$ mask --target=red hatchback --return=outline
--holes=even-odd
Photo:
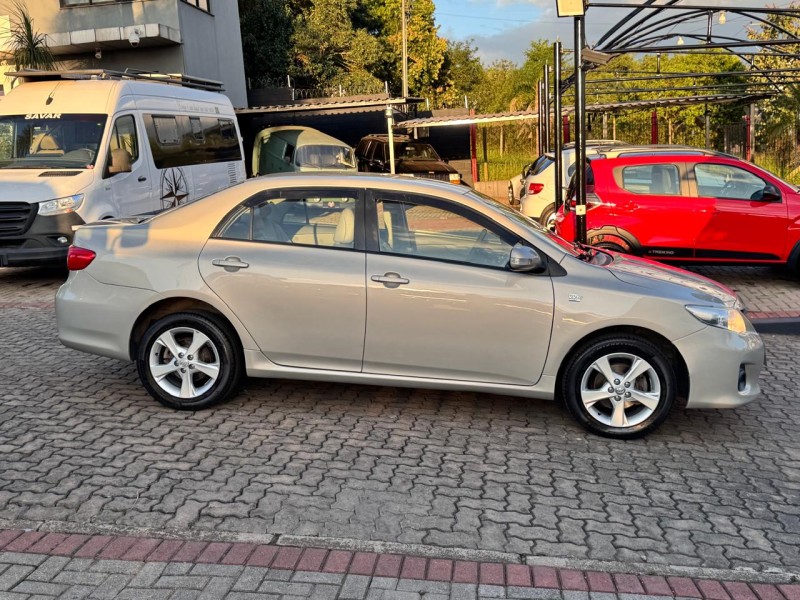
[[[768,264],[787,264],[796,271],[800,254],[800,189],[749,163],[726,155],[661,155],[592,160],[588,169],[587,208],[587,239],[591,245],[665,261]],[[567,206],[567,211],[561,210],[556,219],[556,233],[567,240],[575,240],[575,213]]]

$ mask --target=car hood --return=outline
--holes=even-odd
[[[607,268],[619,280],[629,284],[654,289],[663,288],[667,286],[679,286],[698,302],[718,304],[733,308],[740,304],[734,291],[711,279],[679,268],[666,265],[649,260],[612,252],[614,260]]]
[[[453,173],[458,172],[454,168],[447,164],[431,159],[411,159],[401,158],[397,160],[396,170],[399,172],[410,173]]]

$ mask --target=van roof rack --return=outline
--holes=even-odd
[[[219,81],[180,74],[168,74],[155,71],[147,71],[129,68],[124,71],[117,71],[102,69],[95,69],[52,71],[29,69],[23,69],[18,71],[6,73],[7,76],[21,78],[26,81],[35,80],[45,81],[50,80],[130,80],[154,82],[175,85],[192,88],[220,92],[224,91],[223,83]]]

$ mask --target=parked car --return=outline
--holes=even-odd
[[[411,139],[408,135],[394,135],[394,152],[395,174],[407,174],[411,176],[444,181],[455,184],[461,184],[463,179],[457,170],[442,159],[430,144]],[[355,152],[358,163],[358,170],[363,172],[384,173],[391,173],[388,135],[374,134],[363,137],[356,148]]]
[[[200,410],[234,395],[242,375],[459,390],[563,400],[577,421],[593,432],[619,438],[637,437],[661,425],[679,396],[692,408],[731,408],[756,398],[765,350],[732,291],[704,277],[648,261],[569,244],[512,209],[468,188],[415,179],[373,175],[291,174],[256,178],[200,201],[153,216],[79,227],[67,261],[71,272],[55,298],[59,338],[67,347],[135,362],[143,385],[157,401],[179,410]]]
[[[519,207],[524,196],[540,195],[543,200],[541,208],[530,203],[523,209],[523,214],[539,220],[543,225],[548,221],[546,197],[550,198],[550,204],[554,205],[555,200],[554,183],[555,155],[551,152],[546,152],[538,157],[535,161],[523,168],[520,178],[512,178],[508,183],[510,206]],[[587,140],[586,145],[588,149],[598,145],[611,148],[618,146],[627,146],[626,142],[615,140]],[[563,148],[562,160],[564,165],[574,165],[575,143],[566,143]],[[563,175],[564,179],[564,186],[566,186],[569,180],[565,167]]]
[[[344,142],[310,127],[296,126],[267,127],[257,134],[253,145],[252,168],[253,176],[284,172],[323,171],[356,171],[357,169],[352,148]]]
[[[0,104],[0,174],[0,267],[45,264],[63,265],[73,234],[73,227],[87,222],[159,210],[201,198],[246,179],[238,126],[230,100],[221,93],[166,83],[188,83],[184,80],[169,79],[159,83],[141,76],[91,70],[87,71],[25,71],[18,74],[25,82],[12,90]],[[201,80],[191,79],[187,85],[204,85]]]
[[[538,220],[543,226],[553,229],[555,219],[555,167],[553,154],[547,154],[542,156],[537,168],[533,169],[523,181],[520,198],[520,210],[524,214]],[[713,154],[712,152],[686,146],[670,145],[632,145],[617,141],[596,140],[587,142],[587,157],[608,157],[641,156],[660,153]],[[566,192],[575,170],[575,152],[574,143],[562,152],[563,175],[562,200],[567,197]]]
[[[800,232],[794,226],[800,216],[800,190],[759,167],[731,156],[719,154],[685,155],[655,155],[623,158],[590,160],[588,175],[592,183],[587,194],[587,231],[589,244],[612,250],[653,258],[659,261],[752,264],[787,264],[796,271],[800,254]],[[556,232],[568,241],[574,239],[574,211],[568,210],[557,215]]]

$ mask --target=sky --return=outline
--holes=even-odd
[[[440,35],[448,39],[459,40],[472,39],[478,50],[478,55],[486,66],[497,59],[507,59],[519,64],[524,61],[524,53],[532,40],[543,39],[553,42],[558,36],[569,49],[573,44],[573,20],[568,18],[557,19],[555,8],[556,0],[435,0],[437,23],[440,27]],[[589,8],[586,19],[587,43],[591,46],[631,9]],[[785,7],[792,0],[690,0],[682,0],[681,4],[734,5],[754,7],[778,6]],[[724,25],[714,24],[714,33],[744,39],[749,21],[732,14]],[[706,25],[700,24],[684,30],[692,33],[705,33]],[[615,0],[620,1],[641,3],[641,0]]]

